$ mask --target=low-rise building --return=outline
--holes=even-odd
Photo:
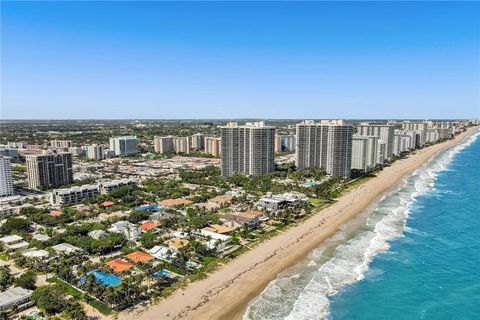
[[[112,224],[111,228],[108,229],[108,231],[116,233],[120,233],[124,235],[128,240],[135,240],[139,238],[141,234],[141,228],[127,221],[119,221],[113,224]]]
[[[83,251],[81,248],[74,246],[68,243],[61,243],[50,247],[58,254],[65,254],[67,255],[79,253]]]
[[[11,235],[0,238],[0,241],[6,249],[15,250],[23,249],[29,246],[29,243],[24,240],[21,236],[15,235]]]
[[[31,248],[21,252],[21,255],[27,258],[35,258],[44,259],[49,257],[49,255],[48,251],[40,249],[35,248]]]
[[[88,233],[89,234],[87,235],[96,240],[103,238],[107,236],[107,233],[103,230],[97,229],[99,230],[93,230]]]
[[[127,179],[124,179],[120,180],[115,180],[103,182],[99,183],[100,191],[101,194],[105,194],[109,192],[121,188],[119,187],[127,186],[133,189],[136,188],[137,184],[135,180]]]
[[[19,311],[27,308],[33,304],[29,301],[33,292],[34,291],[26,289],[19,287],[11,287],[5,291],[0,293],[0,311],[16,310]]]
[[[80,203],[86,200],[93,200],[100,193],[100,189],[99,185],[95,184],[90,184],[88,185],[79,186],[68,188],[56,189],[51,192],[50,203],[53,205],[62,205]]]
[[[286,206],[289,206],[297,204],[303,201],[308,201],[308,197],[302,193],[294,192],[289,192],[282,194],[274,195],[269,192],[257,202],[257,206],[261,208],[273,210],[277,210],[281,209]]]
[[[207,230],[201,229],[199,231],[195,231],[194,233],[201,238],[205,239],[205,244],[209,250],[218,251],[216,252],[222,251],[228,246],[231,240],[231,236],[221,234]]]

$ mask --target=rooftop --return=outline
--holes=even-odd
[[[141,226],[142,231],[146,231],[151,230],[157,227],[159,225],[156,222],[152,221],[149,221],[142,223]]]
[[[208,226],[202,229],[204,230],[221,234],[226,234],[230,233],[236,229],[236,228],[225,225],[213,224],[209,226]]]
[[[63,215],[63,212],[59,211],[52,211],[48,214],[53,217],[58,217]]]
[[[154,258],[154,257],[147,253],[140,251],[136,251],[132,253],[131,253],[126,256],[127,258],[135,263],[143,262],[147,262],[153,260]]]
[[[33,291],[32,290],[28,290],[20,287],[13,287],[9,288],[5,291],[0,293],[0,306],[7,306],[18,301],[24,300],[26,298],[30,297]]]
[[[170,206],[187,205],[191,203],[192,203],[192,201],[182,198],[178,198],[176,199],[167,199],[160,202],[160,205],[165,206]]]
[[[172,238],[166,241],[166,243],[169,248],[180,249],[188,245],[190,241],[183,239],[176,238]]]
[[[113,272],[118,273],[125,271],[133,267],[134,265],[124,260],[120,259],[115,259],[106,263],[106,265],[110,267],[113,271]]]
[[[7,236],[0,238],[0,242],[2,242],[6,244],[8,244],[21,241],[23,238],[17,235],[9,235],[11,236]]]

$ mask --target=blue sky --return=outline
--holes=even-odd
[[[315,2],[262,2],[258,3],[216,2],[202,3],[116,2],[1,2],[1,119],[31,118],[40,119],[114,118],[428,118],[467,118],[480,116],[480,7],[479,2]]]

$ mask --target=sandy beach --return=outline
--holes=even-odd
[[[352,189],[340,198],[335,204],[313,215],[309,219],[277,236],[262,243],[255,248],[226,264],[205,279],[191,284],[183,290],[179,290],[169,298],[149,307],[119,314],[118,319],[152,320],[163,319],[240,319],[249,302],[257,296],[277,274],[301,260],[313,249],[317,247],[326,239],[335,233],[340,226],[361,212],[385,193],[397,186],[404,176],[408,175],[435,155],[453,145],[461,142],[476,129],[471,129],[452,140],[419,150],[408,158],[396,162],[391,166],[386,168],[367,182]]]

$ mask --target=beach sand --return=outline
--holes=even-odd
[[[313,215],[302,223],[287,230],[281,234],[264,242],[220,268],[203,280],[189,284],[185,289],[177,291],[170,297],[161,301],[157,304],[133,311],[125,311],[118,314],[118,319],[137,320],[182,319],[240,319],[249,303],[262,292],[269,282],[276,278],[277,274],[300,261],[307,256],[310,251],[316,248],[325,240],[334,234],[338,228],[361,212],[385,193],[396,187],[403,177],[411,173],[435,155],[453,145],[461,142],[475,130],[471,129],[459,135],[455,139],[422,149],[405,159],[397,161],[377,174],[377,176],[350,190],[334,204]]]

